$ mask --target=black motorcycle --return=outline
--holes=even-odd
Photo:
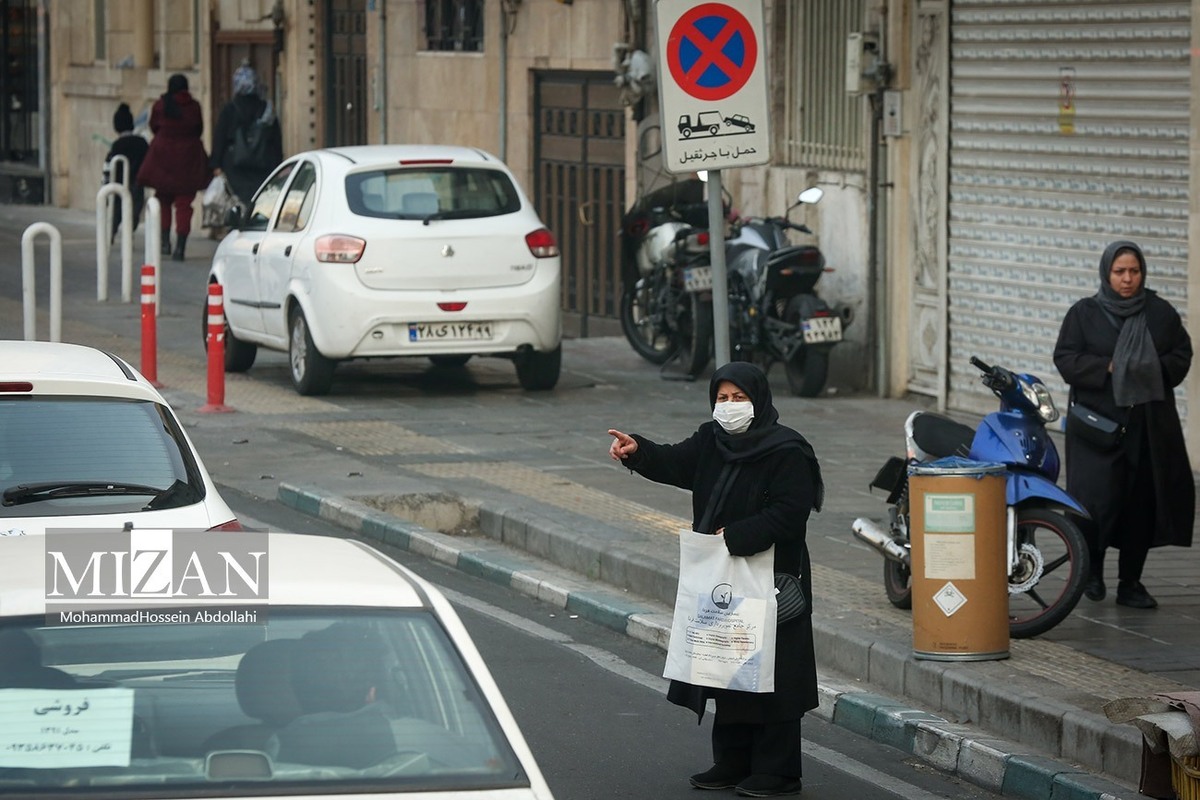
[[[664,365],[676,358],[685,374],[693,377],[703,370],[712,356],[712,288],[703,284],[704,277],[710,274],[707,203],[704,198],[704,183],[696,178],[669,185],[644,196],[623,216],[621,229],[622,291],[620,314],[622,330],[635,352],[652,363]]]
[[[798,396],[811,397],[819,395],[827,380],[830,349],[843,339],[844,326],[850,322],[849,309],[833,309],[816,294],[815,285],[823,273],[828,270],[822,252],[814,245],[791,245],[787,237],[788,230],[811,234],[809,227],[790,221],[787,214],[801,204],[818,202],[824,193],[816,186],[803,191],[783,216],[739,220],[726,244],[729,304],[731,359],[757,362],[767,371],[776,361],[784,364],[790,391]]]

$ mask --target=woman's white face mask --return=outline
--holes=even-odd
[[[728,401],[715,403],[712,418],[727,432],[731,434],[739,434],[745,432],[752,423],[754,416],[753,403],[749,401],[739,402]]]

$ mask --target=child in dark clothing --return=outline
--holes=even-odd
[[[128,159],[130,172],[129,188],[132,200],[133,230],[136,230],[142,214],[145,196],[144,188],[132,179],[137,174],[149,148],[149,144],[144,137],[133,132],[134,120],[129,105],[121,102],[113,118],[113,127],[118,136],[112,145],[105,159],[106,166],[116,155],[124,156]],[[114,241],[121,225],[123,211],[121,202],[114,203],[112,237]],[[119,183],[124,181],[122,164],[114,165],[111,181]]]

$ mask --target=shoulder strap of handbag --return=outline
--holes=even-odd
[[[713,533],[711,526],[718,510],[723,504],[733,484],[737,474],[740,470],[740,463],[734,462],[726,462],[723,466],[711,493],[704,513],[698,525],[698,531],[702,533]]]
[[[1105,316],[1118,332],[1122,329],[1122,323],[1098,300],[1096,300],[1096,304]]]

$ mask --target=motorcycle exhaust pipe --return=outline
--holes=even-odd
[[[874,549],[887,559],[900,563],[906,567],[910,567],[910,556],[909,549],[893,539],[891,535],[878,524],[865,518],[856,518],[852,524],[852,531],[857,538]]]

